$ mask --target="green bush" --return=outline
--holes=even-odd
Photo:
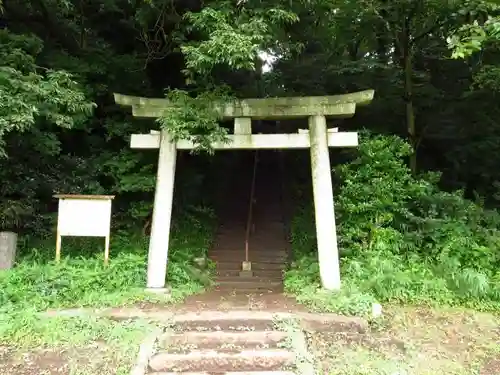
[[[103,266],[102,243],[86,239],[64,239],[63,252],[64,257],[59,264],[49,259],[54,255],[54,241],[40,243],[38,249],[28,245],[28,249],[24,249],[24,254],[14,269],[0,272],[0,312],[18,311],[24,309],[42,310],[57,307],[108,306],[147,300],[152,297],[145,294],[147,259],[147,238],[140,235],[134,236],[119,232],[113,236],[109,266]],[[172,287],[174,299],[202,290],[204,285],[192,275],[193,258],[206,255],[213,233],[214,217],[210,210],[197,210],[193,213],[185,214],[174,223],[172,233],[169,256],[167,284]]]
[[[369,297],[384,302],[457,304],[480,307],[490,307],[500,301],[500,275],[498,271],[500,264],[500,215],[497,211],[484,208],[482,204],[465,199],[461,191],[450,193],[441,191],[438,186],[439,175],[434,172],[414,178],[407,167],[405,159],[411,150],[408,144],[396,136],[375,136],[364,134],[358,150],[354,151],[351,161],[335,169],[341,182],[336,193],[336,207],[343,290],[340,294],[329,294],[331,300],[337,300],[346,295],[361,294],[365,300]],[[319,287],[318,265],[315,256],[316,246],[312,205],[308,202],[298,211],[292,226],[292,241],[296,261],[287,273],[285,284],[287,290],[304,298],[311,304],[319,298],[311,291]],[[357,312],[365,314],[368,310],[368,305],[350,297],[358,307]],[[353,308],[339,308],[329,300],[328,305],[335,307],[330,310],[353,312]]]

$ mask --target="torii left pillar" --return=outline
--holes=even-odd
[[[147,287],[149,291],[160,292],[166,291],[165,287],[170,233],[176,164],[177,149],[176,145],[171,136],[166,130],[161,130],[156,186],[153,213],[150,238],[148,260],[147,283]]]

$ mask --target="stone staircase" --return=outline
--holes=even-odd
[[[158,338],[155,354],[150,358],[147,375],[172,375],[176,374],[193,375],[223,374],[232,375],[294,375],[296,356],[291,347],[287,348],[288,333],[277,328],[276,322],[269,318],[245,319],[243,315],[239,318],[233,318],[226,316],[217,317],[217,312],[204,315],[199,315],[175,322],[172,328]]]
[[[249,259],[252,264],[253,277],[241,277],[240,273],[245,256],[245,242],[252,176],[252,167],[240,171],[240,175],[229,184],[229,190],[220,197],[219,226],[212,249],[209,253],[209,257],[216,262],[217,281],[217,289],[240,292],[281,292],[283,287],[283,271],[288,260],[288,244],[284,219],[280,168],[278,162],[278,156],[275,152],[264,155],[258,165],[257,170],[251,231],[249,242]]]

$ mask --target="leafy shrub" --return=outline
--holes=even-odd
[[[438,186],[439,174],[431,173],[418,177],[413,177],[406,165],[405,160],[411,150],[408,144],[396,136],[372,136],[364,133],[360,148],[354,152],[352,161],[336,168],[341,183],[336,194],[336,207],[343,288],[365,296],[370,295],[380,301],[415,303],[461,304],[488,307],[500,301],[499,281],[500,215],[497,211],[484,208],[480,202],[473,202],[464,198],[462,192],[442,192]],[[288,291],[298,294],[309,294],[308,300],[326,299],[314,295],[313,291],[320,286],[317,260],[314,254],[316,244],[312,203],[308,203],[299,209],[292,226],[292,240],[296,261],[287,273],[285,285]],[[341,312],[354,310],[334,306],[346,291],[331,295],[326,304]],[[359,313],[367,313],[368,305],[352,301],[360,306],[355,310]]]
[[[143,293],[146,282],[147,254],[147,240],[141,236],[135,237],[123,234],[116,234],[112,242],[110,262],[108,267],[103,265],[102,244],[86,239],[82,241],[69,239],[64,239],[63,254],[67,256],[58,264],[47,259],[53,255],[53,242],[41,244],[41,251],[30,247],[15,269],[0,272],[0,310],[11,311],[22,309],[30,309],[41,310],[54,307],[69,307],[113,305],[147,300],[152,297]],[[204,286],[189,273],[195,257],[205,256],[212,238],[214,218],[210,210],[199,210],[194,214],[185,214],[174,223],[169,256],[167,283],[173,290],[172,297],[177,298],[201,290]]]

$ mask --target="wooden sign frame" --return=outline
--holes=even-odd
[[[58,194],[53,197],[59,199],[57,228],[56,239],[56,254],[55,258],[56,262],[60,262],[62,239],[63,236],[86,237],[105,237],[104,264],[107,266],[109,259],[110,234],[112,201],[115,195],[84,195]]]

